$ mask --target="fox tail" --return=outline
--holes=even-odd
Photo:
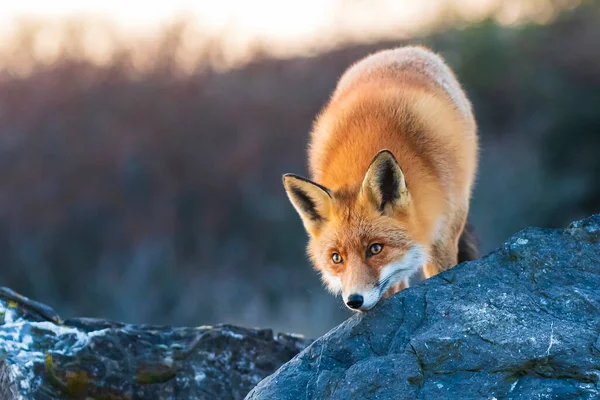
[[[478,240],[474,232],[473,226],[468,221],[459,239],[458,252],[458,262],[459,264],[466,261],[470,261],[478,259],[480,257],[478,249]]]

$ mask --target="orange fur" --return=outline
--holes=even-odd
[[[405,47],[377,53],[357,62],[345,72],[330,100],[316,120],[312,131],[308,156],[311,181],[291,174],[284,177],[284,185],[309,234],[308,252],[312,262],[332,291],[341,291],[345,301],[352,294],[363,294],[365,306],[358,309],[369,309],[380,299],[404,288],[403,281],[419,269],[427,278],[455,265],[457,261],[458,241],[465,225],[477,163],[478,138],[470,104],[454,75],[441,58],[425,48]],[[369,246],[380,243],[384,248],[378,255],[368,255]],[[339,253],[343,262],[336,264],[332,262],[332,253]],[[386,286],[380,282],[391,273]]]

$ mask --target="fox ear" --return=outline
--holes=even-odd
[[[404,175],[397,161],[391,152],[387,150],[383,150],[375,155],[367,171],[363,181],[361,191],[383,215],[392,215],[397,211],[404,209],[409,204],[409,195]]]
[[[285,174],[283,177],[283,183],[288,196],[291,202],[300,216],[308,233],[313,236],[317,235],[322,226],[327,220],[331,206],[331,194],[328,189],[309,180],[293,174]]]

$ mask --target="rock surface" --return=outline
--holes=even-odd
[[[600,399],[600,215],[574,223],[564,230],[527,229],[518,233],[502,247],[483,259],[460,265],[390,298],[368,313],[355,315],[316,341],[250,392],[246,399],[276,399],[280,400],[321,399]]]
[[[274,337],[271,330],[254,330],[225,325],[193,328],[176,328],[159,326],[131,325],[101,320],[85,319],[73,319],[64,321],[50,308],[19,295],[7,288],[0,288],[0,400],[25,399],[42,400],[55,399],[242,399],[254,385],[304,348],[310,342],[299,337],[281,334]]]

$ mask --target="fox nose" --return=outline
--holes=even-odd
[[[361,307],[363,304],[363,300],[364,302],[363,296],[359,294],[351,294],[348,298],[347,303],[346,301],[347,306],[353,309],[357,309]]]

